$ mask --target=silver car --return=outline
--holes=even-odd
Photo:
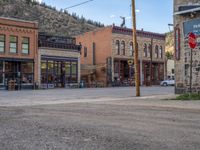
[[[163,86],[174,86],[175,84],[175,80],[171,79],[166,79],[168,80],[161,81],[160,85]]]

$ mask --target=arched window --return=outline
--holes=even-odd
[[[144,47],[144,57],[147,57],[147,44],[145,42]]]
[[[116,45],[117,55],[120,55],[120,43],[118,39],[116,42]]]
[[[130,42],[130,46],[129,53],[130,56],[134,56],[134,53],[133,42]]]
[[[152,47],[150,43],[148,46],[148,57],[151,57],[151,51]]]
[[[155,47],[155,58],[158,58],[159,54],[159,49],[157,44]]]
[[[125,55],[125,42],[123,40],[121,43],[121,54],[124,55]]]
[[[160,46],[159,51],[159,57],[162,58],[163,58],[163,48],[164,47]]]

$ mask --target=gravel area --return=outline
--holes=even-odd
[[[0,149],[5,150],[88,150],[199,150],[200,144],[200,107],[193,109],[192,106],[190,108],[184,107],[184,103],[174,101],[152,100],[143,99],[125,100],[122,97],[121,100],[113,101],[86,102],[82,103],[76,103],[57,105],[49,105],[14,107],[0,107]],[[178,107],[180,103],[183,107]],[[175,107],[169,107],[173,105]]]

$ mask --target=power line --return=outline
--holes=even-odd
[[[67,9],[73,8],[78,6],[83,5],[92,1],[95,1],[93,0],[88,0],[86,1],[85,1],[81,3],[71,6],[70,6],[66,8],[65,7],[65,11]]]

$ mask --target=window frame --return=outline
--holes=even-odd
[[[117,51],[117,55],[120,55],[120,41],[118,40],[116,40],[115,44]]]
[[[122,40],[121,43],[121,49],[122,55],[123,55],[127,54],[125,53],[125,49],[126,45],[124,40]]]
[[[144,43],[144,57],[147,57],[148,55],[148,50],[147,45],[148,44]]]
[[[134,51],[133,42],[131,41],[129,45],[130,46],[129,53],[130,56],[134,56]]]
[[[84,57],[87,57],[87,47],[84,47]]]
[[[28,37],[22,37],[22,54],[24,54],[29,55],[30,53],[30,38]],[[23,46],[26,44],[28,45],[28,49],[25,49]],[[25,38],[29,39],[28,40],[28,42],[26,43],[24,41]],[[28,53],[25,53],[24,50],[27,50]]]
[[[0,48],[3,47],[3,51],[0,51],[0,53],[5,53],[6,39],[6,35],[4,34],[0,34],[0,36],[3,36],[4,40],[3,39],[2,41],[0,37],[0,43],[3,43],[3,46],[0,45]]]
[[[18,52],[18,36],[12,35],[10,35],[9,38],[9,52],[15,54],[19,53]],[[17,51],[13,52],[11,50],[11,48],[15,48],[10,45],[12,44],[16,44],[16,48],[15,46],[16,49],[15,50]],[[15,37],[16,38],[16,42],[12,42],[11,39],[11,37]]]
[[[159,48],[159,56],[162,60],[163,56],[163,47],[161,45]]]
[[[157,44],[155,47],[155,58],[159,58],[159,46]]]

